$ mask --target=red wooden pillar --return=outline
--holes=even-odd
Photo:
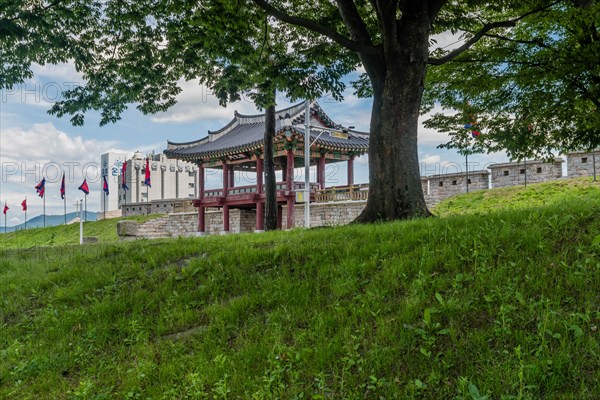
[[[233,165],[229,168],[229,188],[231,188],[235,187],[235,177],[234,175],[235,169]]]
[[[262,194],[263,182],[263,159],[257,157],[256,164],[256,191],[257,195]],[[260,197],[256,203],[256,231],[264,231],[264,203],[260,201]]]
[[[347,172],[347,185],[351,187],[354,183],[354,161],[355,157],[353,154],[348,161]]]
[[[325,155],[323,155],[318,159],[317,170],[317,181],[320,187],[320,189],[324,189],[325,187],[325,175],[326,163],[326,159]]]
[[[202,203],[204,198],[205,176],[205,171],[203,166],[200,163],[198,166],[198,195],[200,202],[198,209],[198,226],[197,231],[201,233],[206,233],[205,218],[205,208]]]
[[[229,167],[224,160],[222,165],[223,169],[223,194],[225,203],[227,203],[228,197],[229,182],[230,178],[229,171]],[[229,205],[225,204],[223,207],[223,228],[224,232],[229,232]]]
[[[295,194],[293,191],[294,173],[294,153],[293,149],[289,149],[287,153],[286,183],[286,189],[288,193],[287,202],[287,229],[294,228],[294,216]]]

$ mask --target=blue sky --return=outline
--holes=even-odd
[[[222,108],[209,90],[195,82],[182,82],[183,91],[178,98],[178,104],[165,113],[146,116],[137,111],[134,106],[125,112],[121,121],[100,128],[98,113],[88,113],[84,127],[73,127],[67,117],[59,118],[46,113],[52,103],[60,98],[62,89],[84,84],[84,80],[70,64],[50,66],[33,66],[34,78],[17,88],[0,91],[0,160],[2,167],[2,178],[0,184],[0,201],[9,205],[7,226],[23,223],[23,213],[19,204],[27,196],[29,209],[28,218],[42,213],[42,200],[36,196],[34,187],[44,174],[47,180],[46,214],[61,214],[64,206],[59,194],[61,170],[67,170],[67,212],[75,210],[74,202],[82,193],[76,189],[86,175],[92,191],[88,199],[88,211],[95,211],[100,209],[100,179],[98,169],[101,154],[111,150],[131,154],[137,150],[144,152],[162,152],[166,147],[167,140],[182,142],[193,140],[206,136],[208,130],[216,130],[231,120],[235,109],[242,114],[253,114],[258,112],[250,101],[242,101]],[[464,160],[454,152],[436,149],[437,145],[446,141],[445,135],[421,127],[419,137],[419,151],[422,175],[464,170]],[[326,97],[319,100],[320,105],[333,120],[346,126],[353,125],[359,130],[368,131],[370,118],[371,99],[358,99],[348,87],[343,103]],[[505,161],[505,155],[472,156],[470,169],[479,169],[489,163]],[[328,185],[346,183],[345,164],[327,170]],[[355,183],[368,182],[367,157],[361,157],[355,167]],[[290,104],[282,96],[279,100],[280,109]],[[208,184],[219,185],[218,177],[212,177]]]

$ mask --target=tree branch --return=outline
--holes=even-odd
[[[490,31],[497,28],[508,27],[513,27],[521,20],[533,14],[544,11],[561,2],[563,0],[558,0],[546,6],[529,11],[518,17],[510,20],[493,22],[493,23],[486,24],[466,42],[463,45],[440,58],[429,58],[428,64],[433,65],[441,65],[457,57],[466,51],[483,37]]]
[[[522,61],[508,60],[492,60],[488,59],[466,58],[462,58],[458,60],[450,60],[450,62],[459,63],[488,63],[501,64],[524,65],[536,67],[548,66],[548,63]]]
[[[398,0],[376,0],[377,7],[377,11],[385,46],[393,46],[397,45],[397,35],[398,29],[396,15],[399,2]]]
[[[365,52],[365,45],[354,40],[350,39],[334,30],[315,21],[300,17],[292,16],[274,7],[265,0],[252,0],[257,6],[261,8],[270,15],[284,22],[297,26],[302,27],[321,34],[327,37],[342,46],[350,50],[358,52]]]
[[[372,46],[373,44],[372,40],[365,24],[356,7],[356,6],[352,0],[336,0],[337,5],[341,16],[350,35],[353,40],[365,45]]]
[[[495,38],[497,39],[515,43],[532,45],[537,46],[544,48],[548,48],[550,47],[543,42],[539,40],[528,40],[530,41],[522,40],[518,40],[499,35],[493,34],[488,34],[490,33],[484,35],[487,37]]]

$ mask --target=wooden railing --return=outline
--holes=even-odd
[[[256,185],[249,185],[247,186],[243,186],[233,187],[228,189],[228,196],[232,196],[251,193],[256,193]],[[223,195],[223,188],[217,189],[208,189],[204,191],[204,198],[215,197],[219,197]],[[294,191],[298,191],[304,189],[304,182],[293,182],[292,189]],[[278,182],[276,185],[277,192],[286,191],[287,186],[285,182]],[[311,183],[311,189],[313,192],[317,190],[319,186],[317,183]],[[264,191],[264,185],[263,187],[263,193]]]
[[[318,189],[319,183],[311,183],[311,191],[314,195],[315,202],[351,201],[367,200],[368,196],[368,184],[363,184],[348,186],[335,186],[322,189]],[[256,185],[228,188],[228,196],[233,196],[252,193],[256,193]],[[204,194],[205,198],[216,197],[221,197],[224,189],[220,189],[211,189],[205,190]],[[304,187],[304,182],[293,182],[292,191],[301,191]],[[287,186],[285,182],[278,182],[276,188],[278,193],[285,191]]]
[[[315,198],[316,203],[317,202],[352,201],[367,200],[369,185],[367,184],[359,184],[361,185],[343,186],[335,186],[316,191]]]

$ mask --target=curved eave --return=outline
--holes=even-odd
[[[209,160],[219,159],[242,153],[252,152],[263,148],[264,140],[260,139],[252,142],[229,147],[215,150],[190,152],[185,150],[192,146],[192,141],[188,146],[169,149],[164,153],[170,158],[174,158],[186,161]],[[368,152],[369,142],[368,137],[350,132],[353,136],[353,140],[343,141],[331,139],[323,135],[315,140],[318,135],[314,130],[311,134],[311,141],[314,141],[314,145],[316,149],[322,149],[334,153],[364,154]],[[291,128],[297,142],[302,142],[304,139],[304,132],[295,128]],[[274,140],[280,140],[284,138],[285,133],[285,129],[279,129],[276,133]],[[203,143],[196,143],[200,145]]]
[[[294,114],[304,110],[304,102],[301,102],[283,109],[276,111],[276,117],[280,115],[282,116],[286,114],[284,113],[294,112]],[[241,119],[251,119],[262,118],[264,121],[265,115],[264,113],[260,114],[255,114],[249,115],[241,114],[236,111],[235,116]]]
[[[311,141],[313,149],[323,149],[332,152],[344,152],[356,154],[362,154],[367,153],[369,144],[368,139],[355,137],[355,141],[342,142],[333,140],[328,140],[327,136],[322,136],[315,140],[318,135],[315,131],[311,131]],[[297,142],[303,144],[304,138],[304,131],[293,128],[291,129]],[[285,130],[282,129],[276,133],[276,138],[284,135]],[[357,138],[360,141],[356,141]]]
[[[175,142],[167,141],[167,151],[174,151],[172,150],[187,148],[202,144],[203,143],[208,141],[208,137],[204,137],[204,138],[188,142],[183,142],[179,143]]]
[[[186,161],[194,160],[201,160],[218,159],[241,153],[254,151],[263,147],[263,140],[253,142],[237,146],[211,151],[202,151],[191,153],[183,153],[175,151],[164,152],[170,158],[174,158]]]

